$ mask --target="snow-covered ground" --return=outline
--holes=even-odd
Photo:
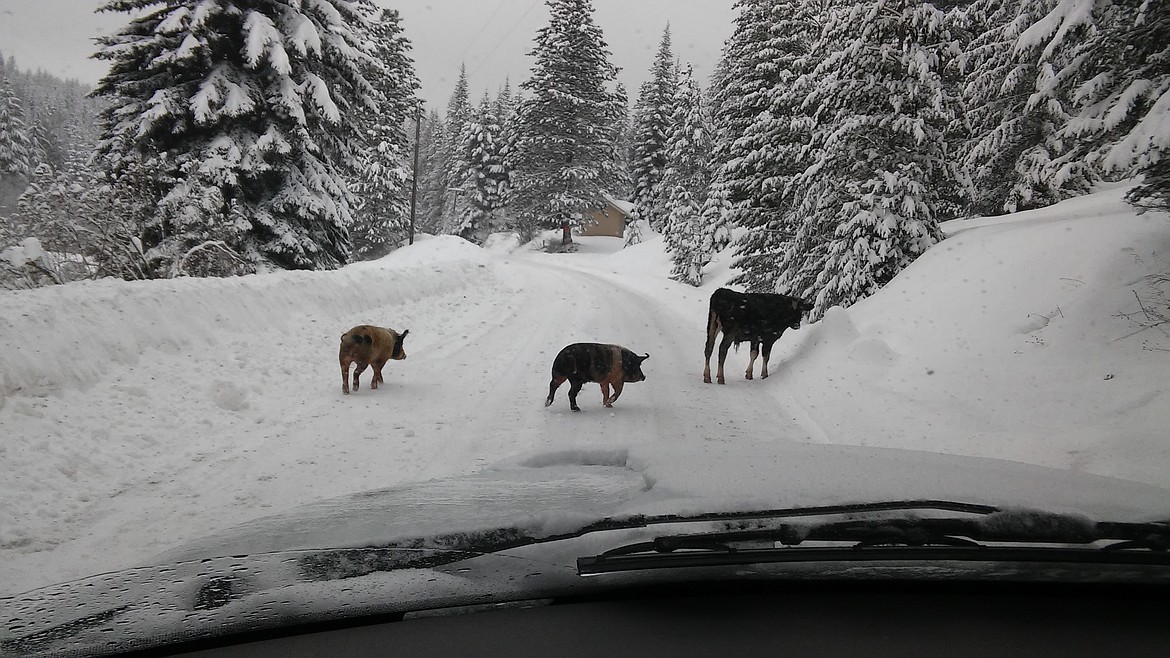
[[[589,448],[640,454],[668,472],[672,453],[751,463],[751,446],[770,441],[884,447],[1004,459],[1170,487],[1167,381],[1170,339],[1157,328],[1142,331],[1140,298],[1156,304],[1151,275],[1170,271],[1170,218],[1154,213],[1138,216],[1122,201],[1120,188],[1029,213],[947,225],[950,239],[930,251],[878,295],[780,339],[766,380],[745,381],[746,349],[730,354],[726,387],[701,382],[707,297],[730,277],[727,255],[711,266],[707,283],[699,290],[670,281],[660,238],[623,250],[619,238],[583,238],[579,253],[555,255],[520,249],[503,237],[484,250],[452,237],[427,238],[378,261],[322,273],[291,272],[237,279],[83,283],[0,296],[0,595],[130,565],[214,531],[329,497],[477,471],[489,465]],[[597,385],[583,389],[580,414],[569,413],[564,385],[551,409],[543,407],[552,357],[573,341],[612,341],[649,354],[646,382],[629,385],[613,410],[604,409]],[[361,322],[409,330],[406,360],[386,365],[384,386],[342,397],[336,353],[340,333]]]

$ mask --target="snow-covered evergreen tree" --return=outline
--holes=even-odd
[[[407,235],[409,220],[409,142],[404,128],[408,120],[414,121],[419,101],[414,95],[419,86],[409,54],[410,42],[403,35],[397,10],[385,9],[370,28],[376,60],[365,66],[366,77],[379,94],[376,110],[357,113],[361,144],[360,172],[353,187],[355,194],[354,222],[350,230],[355,256],[360,259],[376,258],[388,253],[392,246]]]
[[[512,201],[512,178],[515,167],[514,161],[515,157],[517,134],[517,100],[512,91],[510,81],[506,79],[505,84],[498,95],[494,107],[500,127],[500,133],[498,138],[500,163],[503,168],[503,174],[501,178],[501,208],[507,208]],[[512,230],[513,219],[509,216],[502,219],[501,230]]]
[[[506,78],[504,84],[498,91],[494,103],[494,110],[502,125],[506,122],[513,113],[516,105],[511,85],[510,78]]]
[[[447,141],[444,124],[436,110],[432,109],[424,119],[420,136],[419,183],[416,228],[425,233],[436,234],[441,233],[447,174],[446,157]]]
[[[635,205],[634,220],[647,220],[651,228],[660,232],[664,230],[667,217],[666,204],[668,193],[660,184],[668,163],[666,157],[666,144],[672,129],[671,122],[674,100],[678,90],[677,68],[672,49],[670,29],[668,24],[664,30],[651,70],[651,77],[641,86],[633,117],[634,128],[631,159],[632,201]]]
[[[0,76],[0,182],[4,187],[19,190],[23,188],[33,170],[33,145],[23,118],[24,114],[19,100],[14,93],[6,77]],[[0,212],[5,210],[0,204]]]
[[[469,208],[470,191],[467,178],[468,163],[465,158],[464,147],[469,137],[467,131],[474,114],[469,98],[469,84],[465,65],[460,68],[460,74],[448,103],[444,129],[447,140],[443,154],[446,169],[443,184],[442,232],[450,234],[458,233]]]
[[[976,34],[959,61],[966,81],[962,94],[972,137],[960,156],[969,177],[972,211],[984,214],[997,214],[1042,207],[1086,192],[1093,176],[1078,155],[1070,155],[1073,144],[1060,137],[1060,130],[1070,117],[1064,88],[1052,85],[1053,62],[1066,59],[1066,53],[1046,52],[1036,40],[1021,41],[1022,36],[1051,9],[1055,0],[977,0],[962,12],[963,22]]]
[[[668,164],[661,183],[667,194],[667,222],[664,237],[673,262],[672,278],[697,286],[702,283],[703,268],[710,260],[714,253],[705,250],[710,247],[711,238],[702,222],[701,210],[711,179],[709,164],[712,135],[711,121],[700,89],[694,78],[693,67],[688,63],[682,68],[671,120],[671,130],[666,147],[666,160]]]
[[[741,84],[748,98],[738,112],[764,107],[752,117],[737,113],[727,115],[728,130],[735,140],[725,147],[726,158],[719,183],[711,194],[713,204],[734,198],[728,209],[727,223],[748,229],[735,246],[735,266],[740,272],[731,282],[755,291],[775,292],[781,274],[780,259],[804,218],[797,210],[792,194],[792,179],[810,163],[805,146],[809,140],[804,99],[811,91],[808,84],[797,88],[796,81],[818,63],[811,47],[818,40],[827,3],[798,0],[774,0],[770,3],[766,35],[759,26],[745,25],[743,35],[764,37],[761,43],[738,44],[734,51],[744,58],[757,77],[744,79],[733,71],[742,71],[745,64],[733,62],[732,77],[725,82],[734,89]],[[764,21],[763,7],[752,5],[745,19]]]
[[[1021,44],[1044,44],[1043,54],[1068,51],[1053,75],[1054,84],[1069,85],[1073,115],[1060,131],[1061,138],[1076,142],[1088,165],[1107,175],[1127,177],[1139,172],[1147,172],[1145,184],[1132,192],[1131,199],[1140,203],[1148,199],[1160,199],[1162,207],[1170,206],[1170,186],[1166,178],[1167,160],[1170,156],[1170,4],[1148,0],[1128,2],[1099,0],[1061,0],[1051,11],[1021,36]]]
[[[632,168],[632,125],[630,117],[629,102],[627,91],[624,85],[619,82],[615,88],[614,100],[615,106],[614,110],[613,137],[614,148],[617,158],[616,169],[619,175],[618,179],[608,190],[613,197],[620,199],[627,200],[631,198],[633,193]]]
[[[495,106],[485,94],[475,115],[468,124],[462,158],[467,164],[467,177],[469,188],[469,206],[463,222],[459,228],[458,236],[481,245],[489,234],[504,228],[499,212],[504,206],[509,174],[504,162],[502,130],[495,111]]]
[[[772,26],[776,18],[771,11],[776,0],[738,0],[735,5],[738,11],[733,32],[724,46],[723,55],[712,81],[710,92],[712,115],[716,130],[713,159],[720,166],[715,172],[714,184],[718,187],[727,186],[726,197],[736,200],[747,197],[748,184],[742,181],[741,165],[748,154],[737,149],[737,144],[748,128],[760,115],[768,110],[772,91],[777,85],[779,70],[773,60],[774,52],[768,47],[772,37]]]
[[[339,0],[288,3],[278,0],[110,0],[100,10],[130,14],[128,25],[101,40],[97,56],[112,65],[93,93],[111,101],[101,117],[102,135],[99,151],[114,177],[146,175],[154,207],[142,228],[143,242],[157,270],[169,270],[192,247],[218,242],[254,267],[333,268],[348,260],[352,200],[346,177],[358,167],[357,114],[372,111],[378,95],[362,71],[369,58],[370,4]]]
[[[825,50],[825,57],[806,79],[814,82],[803,104],[811,110],[811,138],[807,149],[813,163],[793,180],[800,210],[805,219],[782,262],[782,285],[805,282],[816,272],[815,282],[786,286],[791,293],[815,301],[814,318],[820,318],[831,305],[847,306],[877,290],[942,237],[935,215],[941,189],[950,175],[944,137],[952,105],[937,70],[941,50],[949,40],[943,14],[931,4],[907,0],[869,0],[832,9],[817,47]]]
[[[727,131],[717,116],[721,108],[714,102],[715,94],[727,85],[724,79],[729,63],[725,54],[718,62],[711,76],[708,91],[705,95],[712,129],[712,141],[711,150],[708,160],[708,168],[712,177],[700,210],[700,220],[712,242],[703,247],[708,253],[716,254],[726,248],[730,242],[730,187],[724,176],[727,172],[726,159],[729,149],[727,138]]]
[[[33,160],[39,164],[43,163],[48,164],[54,169],[59,168],[63,162],[66,146],[63,142],[61,133],[56,129],[50,126],[50,121],[57,112],[50,110],[50,114],[36,117],[31,125],[30,136],[33,147]]]
[[[548,0],[550,23],[538,31],[533,56],[537,59],[531,76],[521,87],[530,94],[521,105],[514,176],[514,204],[523,219],[522,233],[529,235],[537,228],[566,227],[580,224],[589,208],[598,206],[602,201],[602,194],[615,179],[617,158],[613,141],[616,102],[611,88],[616,76],[601,30],[593,20],[593,8],[590,0]]]
[[[17,202],[17,210],[10,223],[15,236],[24,237],[35,237],[50,251],[60,252],[66,250],[49,235],[54,232],[60,216],[55,203],[57,174],[48,163],[40,163],[31,174],[26,189]]]

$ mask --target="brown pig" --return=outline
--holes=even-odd
[[[354,392],[359,389],[359,376],[369,364],[373,366],[373,375],[370,385],[371,389],[377,389],[379,383],[383,382],[382,369],[387,360],[402,360],[407,357],[402,344],[410,330],[405,330],[400,333],[391,329],[369,325],[359,325],[349,330],[341,336],[339,355],[342,377],[342,389],[344,394],[350,394],[349,380],[349,371],[351,363],[355,365],[352,379]]]

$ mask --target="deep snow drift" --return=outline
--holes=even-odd
[[[752,446],[786,441],[795,481],[841,478],[840,472],[802,472],[800,443],[872,446],[1011,460],[1170,487],[1166,380],[1170,341],[1158,328],[1143,331],[1140,301],[1160,303],[1152,276],[1170,270],[1170,220],[1156,212],[1137,217],[1115,189],[1038,211],[947,226],[951,238],[934,248],[876,296],[783,337],[774,350],[770,380],[745,381],[746,349],[730,354],[726,387],[700,382],[707,297],[728,278],[729,254],[710,266],[707,283],[699,290],[671,281],[660,238],[623,250],[619,238],[584,238],[578,254],[551,255],[525,250],[503,237],[484,250],[451,236],[424,239],[381,260],[326,273],[284,273],[235,279],[131,283],[104,281],[0,295],[0,595],[137,563],[216,530],[334,496],[455,475],[507,463],[554,463],[577,456],[620,455],[673,496],[707,496],[756,467]],[[613,410],[603,409],[597,386],[586,386],[579,399],[583,413],[570,414],[563,386],[552,408],[543,408],[552,356],[573,341],[612,341],[652,355],[645,365],[648,382],[629,385]],[[406,361],[387,364],[383,386],[342,397],[336,353],[340,333],[361,322],[410,329]],[[868,491],[922,495],[929,487],[889,477],[889,468],[875,470]]]
[[[1035,211],[982,221],[952,222],[944,227],[951,237],[930,251],[875,296],[845,310],[837,309],[789,345],[776,388],[806,411],[813,440],[995,457],[1170,486],[1168,367],[1170,363],[1170,337],[1164,328],[1149,328],[1141,306],[1168,308],[1170,286],[1155,279],[1170,272],[1170,217],[1155,212],[1138,217],[1122,200],[1125,189],[1116,189]]]

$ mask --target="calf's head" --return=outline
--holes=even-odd
[[[794,298],[792,304],[794,313],[793,315],[794,319],[790,325],[790,328],[795,330],[800,328],[802,319],[805,314],[813,310],[814,304],[800,299]]]
[[[640,382],[647,379],[641,369],[642,362],[649,358],[649,354],[642,356],[637,355],[628,350],[623,350],[622,358],[623,378],[623,382]]]
[[[404,350],[404,340],[409,332],[408,328],[400,334],[396,335],[390,358],[394,360],[403,360],[406,358],[406,354]]]

